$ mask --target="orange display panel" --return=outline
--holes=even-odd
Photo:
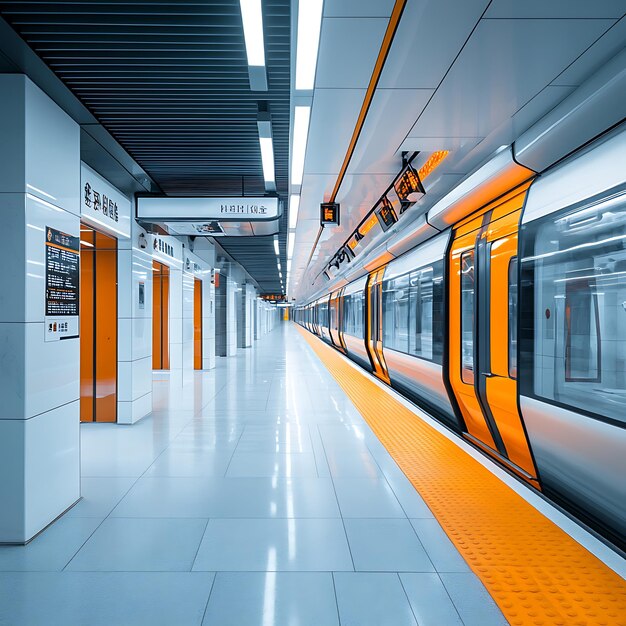
[[[445,159],[449,153],[446,149],[441,151],[437,151],[433,153],[419,170],[418,173],[419,177],[422,181],[434,171],[441,163]]]
[[[194,281],[194,370],[203,370],[202,363],[202,281],[196,278]]]
[[[80,371],[81,376],[80,419],[84,422],[115,422],[117,418],[117,240],[81,224],[81,255],[80,350],[81,354]]]
[[[507,621],[513,626],[568,625],[623,625],[626,612],[626,582],[618,575],[449,438],[437,430],[331,348],[303,329],[296,327],[359,411],[384,446],[424,500],[454,545],[497,603]]]

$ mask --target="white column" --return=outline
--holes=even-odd
[[[182,270],[182,318],[181,322],[182,332],[182,359],[183,381],[186,382],[193,380],[194,364],[194,275]]]
[[[139,249],[139,235],[146,232],[132,219],[131,226],[131,239],[119,239],[118,246],[118,424],[132,424],[151,412],[152,408],[152,285],[153,276],[152,265],[152,257],[150,249]]]
[[[235,292],[237,285],[230,277],[226,277],[227,282],[226,289],[226,307],[227,311],[226,348],[226,356],[231,356],[236,354],[237,350],[237,316]]]
[[[79,237],[80,137],[78,125],[24,75],[0,75],[0,199],[3,223],[3,234],[0,254],[3,270],[0,274],[0,394],[2,398],[0,405],[0,542],[25,543],[76,502],[80,495],[79,450],[79,338],[44,342],[46,226]]]
[[[170,368],[172,381],[178,378],[182,381],[183,356],[182,352],[183,334],[182,330],[183,316],[183,294],[182,271],[181,267],[174,267],[170,266],[169,291],[169,316]]]
[[[202,273],[202,296],[203,300],[202,305],[202,313],[203,317],[202,321],[203,361],[203,369],[207,370],[215,368],[216,364],[215,347],[215,288],[211,279],[211,270],[209,268]]]

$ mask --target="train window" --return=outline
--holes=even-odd
[[[409,274],[384,282],[383,287],[383,345],[402,352],[408,353],[409,339]]]
[[[474,249],[462,253],[461,258],[461,377],[463,382],[469,384],[474,384],[474,338],[475,328],[474,324],[475,314],[474,302],[475,298],[474,265]]]
[[[518,299],[518,281],[517,279],[518,265],[517,257],[513,257],[509,262],[508,283],[508,331],[509,335],[508,348],[508,362],[509,376],[515,380],[517,377],[517,321]]]
[[[601,339],[598,308],[598,293],[595,287],[595,279],[588,276],[578,276],[574,273],[566,278],[565,293],[565,382],[601,382]]]
[[[439,261],[430,266],[418,269],[410,273],[383,283],[383,337],[384,347],[389,348],[441,364],[443,360],[443,338],[445,321],[443,302],[443,261]]]
[[[563,210],[531,223],[522,230],[522,281],[520,297],[521,311],[520,380],[522,393],[618,421],[626,422],[626,190],[620,189],[605,196]]]
[[[344,297],[344,333],[359,338],[364,338],[364,292],[357,292]]]

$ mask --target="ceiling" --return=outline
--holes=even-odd
[[[39,2],[8,1],[0,2],[0,15],[8,22],[154,180],[166,195],[261,195],[265,193],[257,125],[257,102],[266,101],[271,112],[277,192],[285,200],[288,186],[291,41],[291,0],[263,0],[264,33],[269,91],[251,93],[239,0],[127,1],[123,0]],[[272,237],[235,239],[220,238],[220,244],[234,259],[243,264],[265,293],[281,292]],[[280,245],[283,268],[286,260],[286,214],[281,219]]]
[[[336,200],[341,203],[341,226],[325,228],[314,248],[319,228],[319,202],[327,201],[335,184],[350,141],[394,4],[393,0],[325,0],[320,47],[289,292],[299,299],[306,299],[324,286],[321,271],[402,168],[402,151],[420,151],[414,163],[418,168],[436,150],[450,150],[449,155],[424,182],[427,194],[412,210],[416,218],[504,145],[508,145],[567,96],[599,66],[619,52],[626,40],[626,9],[623,0],[601,0],[591,3],[580,0],[463,0],[408,0],[397,30],[362,131]]]

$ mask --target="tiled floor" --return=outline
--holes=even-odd
[[[285,324],[238,356],[219,360],[216,370],[195,374],[195,380],[180,387],[160,375],[155,378],[154,414],[134,426],[88,425],[82,426],[82,501],[26,547],[0,547],[0,625],[124,625],[299,626],[493,625],[506,623],[495,604],[447,538],[431,512],[295,328]]]

